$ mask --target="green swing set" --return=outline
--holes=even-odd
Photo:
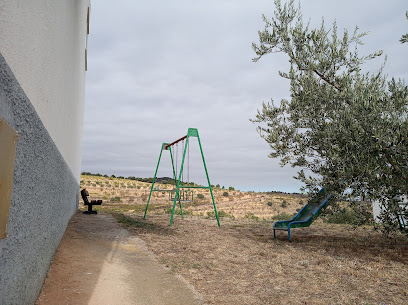
[[[169,192],[169,200],[174,202],[173,203],[172,213],[170,221],[170,226],[172,225],[176,204],[178,200],[182,218],[183,218],[183,215],[181,202],[189,201],[193,201],[194,198],[193,189],[209,189],[211,196],[216,218],[217,220],[218,226],[220,226],[220,222],[215,203],[211,185],[205,161],[198,130],[195,128],[189,128],[186,136],[184,136],[177,140],[171,143],[163,143],[161,149],[149,196],[146,207],[143,219],[146,219],[146,216],[151,198],[152,192],[161,192],[165,191]],[[208,183],[208,186],[201,186],[181,185],[181,181],[183,180],[183,171],[187,153],[187,174],[188,176],[187,180],[189,181],[189,138],[196,137],[199,145],[205,171]],[[175,182],[175,189],[169,191],[169,190],[158,189],[154,187],[155,181],[156,183],[157,174],[163,150],[170,152],[173,173],[173,177]],[[184,147],[182,154],[183,155],[179,173],[177,172],[178,166],[178,142],[182,142]],[[172,148],[176,144],[176,158],[174,158]]]

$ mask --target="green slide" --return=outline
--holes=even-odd
[[[335,199],[322,188],[317,195],[317,196],[310,200],[291,220],[278,221],[273,224],[274,238],[276,238],[275,230],[284,230],[288,232],[288,238],[290,242],[291,236],[290,230],[293,228],[305,227],[309,227],[324,208],[326,208],[330,201]]]

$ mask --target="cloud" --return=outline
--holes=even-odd
[[[288,67],[287,58],[281,54],[268,55],[256,64],[251,61],[254,56],[250,43],[258,41],[257,31],[263,29],[262,14],[271,16],[274,10],[273,1],[249,1],[238,0],[230,1],[129,1],[119,0],[113,5],[111,1],[97,1],[92,3],[91,22],[88,51],[88,64],[82,163],[82,170],[87,171],[129,176],[149,177],[153,176],[162,143],[172,141],[186,134],[188,127],[198,128],[200,134],[212,184],[231,186],[241,189],[298,191],[300,184],[293,177],[297,171],[289,167],[280,168],[278,160],[268,159],[269,149],[267,143],[260,138],[249,118],[253,118],[264,100],[289,98],[289,83],[279,77],[277,72]],[[385,4],[365,1],[349,1],[334,3],[321,0],[302,2],[304,16],[319,24],[323,15],[329,24],[336,18],[340,29],[346,27],[352,30],[357,23],[363,31],[372,29],[372,36],[368,36],[364,50],[373,51],[383,48],[388,55],[387,73],[401,77],[407,77],[405,56],[407,49],[398,42],[402,29],[408,29],[404,14],[406,8],[403,0]],[[199,164],[200,159],[192,155],[190,180],[203,183],[206,179]],[[170,165],[166,160],[159,174],[171,174]],[[378,68],[382,62],[378,61],[368,67]]]

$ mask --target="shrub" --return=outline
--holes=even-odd
[[[192,211],[190,210],[184,209],[183,211],[183,215],[192,215]],[[181,215],[181,210],[176,208],[175,210],[175,214],[180,215]],[[171,210],[172,210],[170,207],[170,212],[171,214]]]
[[[219,210],[218,213],[219,218],[227,217],[232,219],[236,219],[235,218],[233,215],[229,214],[222,210]],[[210,211],[212,212],[207,212],[207,217],[209,218],[213,218],[217,217],[215,215],[215,211]]]
[[[230,191],[234,191],[235,189],[235,188],[230,186],[228,189]]]
[[[192,210],[187,209],[183,209],[183,215],[193,215],[193,214]],[[169,207],[164,210],[166,214],[170,214],[172,213],[172,209],[173,208]],[[174,212],[175,215],[181,215],[181,210],[176,208]]]
[[[121,197],[117,196],[113,197],[110,199],[110,202],[121,202]]]
[[[281,213],[271,217],[271,220],[275,221],[284,220],[289,220],[293,218],[296,214],[290,214],[283,212],[285,213]]]
[[[299,203],[299,205],[304,205],[304,204],[303,200],[300,200]]]
[[[218,216],[222,218],[223,217],[227,217],[232,219],[236,219],[235,218],[233,215],[229,214],[222,210],[218,211]]]
[[[271,207],[273,204],[273,203],[274,202],[270,201],[266,203],[268,204],[267,205]]]
[[[287,207],[287,201],[285,200],[283,200],[281,204],[282,209],[283,208]]]
[[[357,207],[351,206],[353,207],[346,207],[330,214],[325,215],[323,221],[327,223],[342,224],[347,224],[355,226],[359,226],[369,224],[373,222],[371,213],[365,213],[358,211]]]
[[[258,221],[260,219],[252,213],[247,213],[245,216],[245,218]]]
[[[228,192],[223,192],[223,196],[226,197],[228,197],[229,193],[228,195]]]
[[[202,194],[197,194],[197,198],[200,199],[204,199],[204,195]]]

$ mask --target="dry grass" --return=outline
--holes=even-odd
[[[285,234],[281,231],[277,240],[273,240],[272,223],[246,220],[237,220],[223,219],[221,228],[217,227],[215,220],[195,217],[187,217],[183,220],[176,216],[174,226],[168,227],[169,215],[154,215],[144,221],[140,215],[115,214],[119,221],[127,225],[134,234],[146,241],[149,248],[166,267],[187,279],[203,296],[208,303],[215,304],[407,304],[408,288],[408,246],[407,239],[403,237],[396,240],[390,240],[377,233],[361,228],[351,232],[347,226],[318,223],[309,228],[293,230],[293,242],[289,243]]]

